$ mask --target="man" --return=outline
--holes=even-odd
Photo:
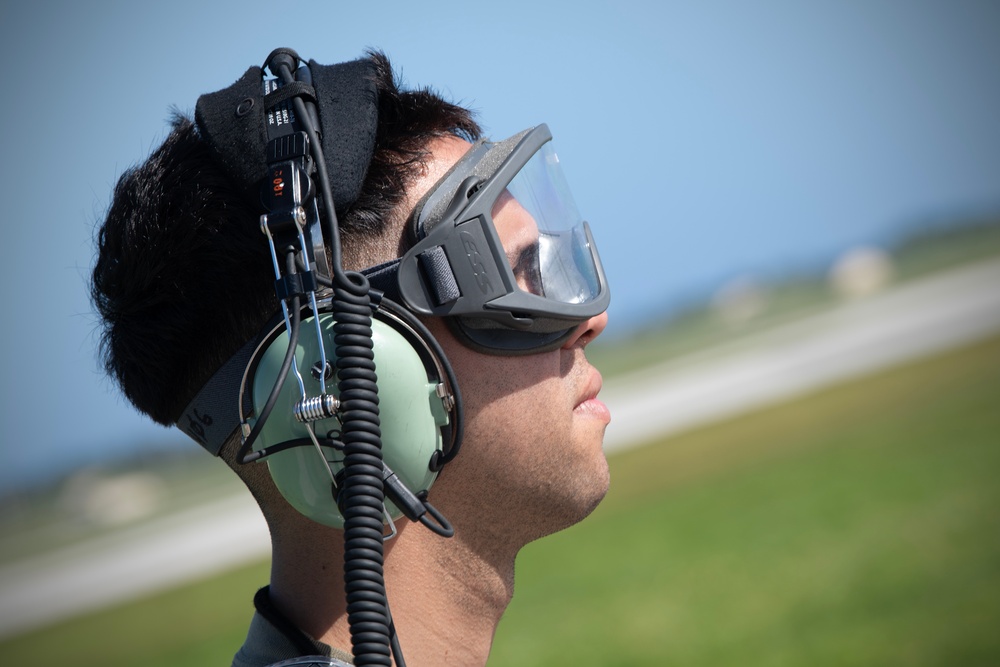
[[[348,501],[333,503],[322,476],[329,474],[336,497],[349,467],[330,453],[346,448],[338,433],[310,425],[302,442],[259,463],[276,441],[253,421],[264,423],[264,400],[230,410],[241,424],[220,418],[211,401],[244,399],[248,375],[264,375],[260,342],[280,304],[286,313],[273,330],[291,333],[301,307],[324,290],[302,287],[305,264],[332,262],[335,284],[339,269],[390,268],[369,272],[372,282],[421,317],[453,371],[452,381],[440,380],[465,406],[461,427],[450,396],[441,404],[452,411],[441,432],[460,428],[462,443],[428,493],[414,494],[455,533],[451,539],[398,517],[384,545],[384,587],[392,609],[390,626],[410,665],[485,665],[496,626],[513,595],[514,560],[521,546],[585,518],[602,499],[610,482],[601,443],[610,414],[597,398],[602,378],[585,360],[584,349],[606,326],[607,287],[588,231],[550,232],[543,218],[565,211],[544,201],[534,209],[515,187],[526,165],[538,162],[524,142],[545,133],[537,130],[498,145],[478,143],[480,130],[467,111],[426,90],[400,91],[382,54],[339,66],[299,68],[296,55],[280,50],[269,59],[272,71],[288,60],[281,89],[269,98],[250,92],[261,72],[253,70],[233,87],[200,99],[195,122],[178,116],[170,135],[146,162],[122,175],[100,234],[91,292],[104,322],[103,352],[106,366],[132,404],[161,424],[176,424],[224,459],[248,486],[267,520],[272,540],[271,581],[255,598],[257,613],[234,665],[263,665],[314,653],[348,663],[363,641],[348,614],[344,535],[338,523]],[[278,257],[283,242],[267,241],[280,216],[261,202],[252,185],[273,180],[239,176],[248,132],[238,124],[262,108],[268,123],[317,117],[324,131],[312,141],[338,153],[288,154],[312,180],[300,189],[310,198],[323,189],[317,163],[329,164],[339,241],[311,259],[293,233],[284,272]],[[316,470],[309,439],[324,455],[320,488],[334,521],[298,504],[299,491],[275,470],[279,461],[304,456],[310,471],[295,469],[293,485]],[[483,238],[472,243],[466,212],[448,215],[492,188]],[[473,292],[507,275],[505,299],[518,307],[467,305]],[[441,284],[434,283],[434,258],[453,262]],[[380,397],[391,384],[375,345]],[[283,387],[269,376],[256,391],[269,397]],[[429,466],[436,473],[449,453],[440,444]],[[289,182],[276,177],[266,197],[283,195]],[[319,382],[322,371],[300,373],[299,382]],[[542,185],[544,199],[558,199],[558,186]],[[387,399],[383,399],[383,427],[394,419]],[[291,163],[271,161],[272,176]],[[294,95],[316,106],[289,106]],[[503,174],[515,168],[519,175],[508,184]],[[276,344],[278,358],[293,348]],[[393,639],[395,664],[403,662]],[[485,270],[495,260],[500,273]]]

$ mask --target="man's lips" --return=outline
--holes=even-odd
[[[600,419],[606,423],[610,422],[611,417],[610,412],[606,405],[597,398],[602,386],[602,378],[599,372],[594,369],[586,385],[585,391],[581,399],[574,408],[574,413],[587,415]]]

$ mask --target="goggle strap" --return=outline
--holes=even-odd
[[[362,270],[369,282],[370,287],[382,293],[384,297],[389,299],[397,303],[401,303],[398,281],[398,272],[400,259],[396,259]]]

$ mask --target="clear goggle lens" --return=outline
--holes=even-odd
[[[493,222],[518,286],[522,291],[561,303],[584,304],[596,298],[600,290],[598,272],[585,228],[560,166],[558,158],[550,143],[545,144],[524,164],[492,207]]]

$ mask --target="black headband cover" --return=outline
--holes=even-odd
[[[309,62],[314,97],[318,108],[322,148],[330,177],[336,212],[340,215],[357,199],[373,155],[378,117],[378,95],[375,80],[375,63],[368,58],[335,65],[320,65],[313,61]],[[228,88],[201,96],[196,105],[195,118],[198,129],[216,158],[243,190],[256,196],[257,186],[267,173],[267,139],[265,121],[266,109],[262,86],[262,69],[252,66],[241,78]],[[281,103],[281,95],[267,98],[271,106]]]

